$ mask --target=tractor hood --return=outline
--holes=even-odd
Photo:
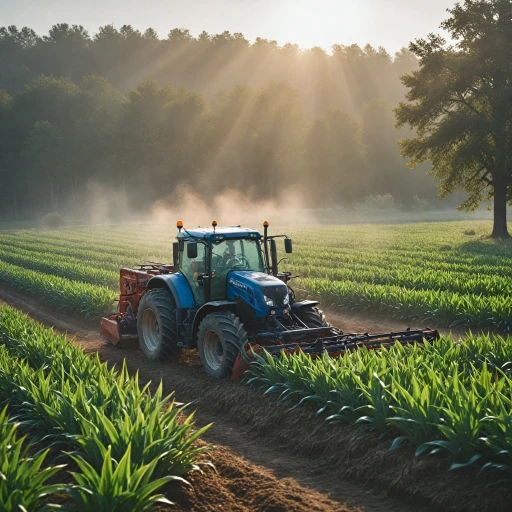
[[[285,283],[277,278],[261,272],[247,271],[237,271],[229,272],[227,282],[227,295],[229,300],[235,300],[240,297],[253,308],[256,316],[261,317],[267,316],[271,310],[281,310],[289,305],[288,289]]]

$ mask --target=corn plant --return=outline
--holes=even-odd
[[[35,510],[41,499],[54,493],[64,491],[64,485],[47,485],[46,482],[62,469],[65,465],[42,467],[48,454],[48,450],[38,452],[33,455],[29,454],[34,451],[34,447],[26,442],[26,438],[17,438],[16,434],[18,427],[17,423],[10,422],[7,416],[7,407],[0,412],[0,504],[2,512],[18,512],[22,510]]]
[[[82,472],[72,474],[78,485],[67,486],[66,492],[73,500],[73,504],[62,508],[65,510],[85,512],[143,512],[151,508],[158,503],[174,505],[161,494],[155,494],[157,490],[170,481],[176,480],[185,481],[177,476],[166,476],[155,479],[153,475],[159,459],[154,459],[149,463],[132,470],[131,447],[129,444],[126,452],[114,467],[110,446],[105,451],[101,467],[98,471],[83,458],[77,455],[70,455]]]
[[[170,479],[177,479],[188,472],[199,468],[198,458],[207,447],[194,445],[196,441],[210,426],[194,431],[193,414],[183,417],[184,408],[175,404],[170,396],[164,397],[161,384],[153,394],[149,390],[149,383],[143,387],[139,386],[137,375],[130,376],[125,364],[119,372],[109,368],[96,357],[92,358],[61,336],[33,321],[11,308],[1,308],[0,313],[0,402],[7,402],[13,417],[34,438],[69,451],[83,472],[74,475],[79,485],[68,489],[83,511],[105,504],[103,510],[144,510],[156,501],[162,501],[163,497],[153,494],[155,490]],[[99,488],[93,487],[99,482],[97,478],[106,478]],[[104,477],[103,471],[111,472],[110,478]]]
[[[257,356],[247,376],[248,384],[262,388],[267,393],[278,393],[281,400],[291,401],[297,406],[308,404],[328,421],[363,424],[392,439],[390,449],[395,450],[405,442],[415,446],[417,455],[440,453],[451,459],[453,470],[479,462],[483,468],[512,472],[512,380],[502,368],[504,359],[512,360],[512,337],[489,336],[472,337],[468,346],[445,338],[429,345],[408,347],[397,345],[379,352],[362,349],[334,360],[326,355],[313,360],[303,353],[282,356],[275,360],[270,355]],[[493,360],[496,364],[488,365],[487,360]]]

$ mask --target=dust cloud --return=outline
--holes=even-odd
[[[155,231],[168,226],[175,226],[177,220],[183,220],[185,227],[210,226],[212,220],[216,220],[219,226],[240,226],[258,229],[266,219],[271,226],[288,226],[358,224],[385,224],[461,220],[488,220],[493,215],[482,207],[477,212],[465,213],[449,209],[409,210],[400,207],[384,210],[356,204],[349,207],[342,205],[330,208],[308,208],[303,193],[286,191],[276,198],[259,200],[249,193],[243,193],[234,189],[228,189],[212,197],[205,198],[200,189],[179,185],[172,194],[166,198],[155,201],[145,213],[143,209],[136,210],[137,205],[131,204],[123,186],[113,187],[103,183],[88,182],[87,187],[87,200],[84,213],[80,215],[80,224],[97,225],[134,223],[141,223],[148,229],[154,226]]]
[[[179,187],[173,197],[155,202],[151,208],[150,213],[151,222],[158,224],[173,224],[178,220],[183,220],[185,227],[210,226],[212,220],[216,220],[219,226],[232,226],[239,225],[256,228],[261,226],[264,220],[268,220],[270,224],[302,224],[314,222],[314,216],[311,212],[303,208],[303,199],[300,193],[287,193],[276,199],[268,200],[255,200],[238,191],[230,189],[219,194],[209,201],[204,200],[199,194],[187,187]]]

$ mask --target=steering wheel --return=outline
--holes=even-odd
[[[237,266],[242,266],[249,270],[250,266],[250,263],[245,255],[241,253],[238,253],[227,261],[226,263],[226,267],[231,268]]]

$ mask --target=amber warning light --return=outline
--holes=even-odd
[[[268,227],[269,226],[269,222],[265,220],[263,223],[263,225],[264,227]]]
[[[178,222],[177,220],[177,227],[180,231],[183,227],[183,221],[179,220]]]

